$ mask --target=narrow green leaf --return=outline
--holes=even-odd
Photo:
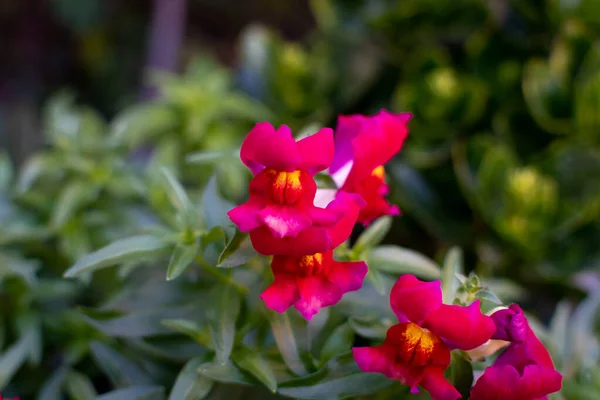
[[[140,385],[151,384],[152,381],[141,368],[134,363],[103,343],[97,342],[91,343],[91,353],[97,364],[103,371],[115,387],[125,387],[133,385]]]
[[[184,188],[170,171],[163,166],[160,170],[163,178],[163,182],[169,198],[174,207],[185,215],[191,217],[195,214],[195,210],[190,199],[189,199]]]
[[[51,224],[52,228],[57,229],[61,228],[80,208],[84,207],[86,203],[90,202],[97,195],[97,190],[91,183],[82,181],[76,181],[69,184],[62,189],[56,201],[56,206],[51,217]]]
[[[260,354],[246,347],[241,347],[232,352],[232,360],[241,368],[253,376],[261,382],[270,390],[275,393],[277,389],[277,382],[273,371],[267,360],[263,358]]]
[[[451,365],[446,369],[445,374],[446,377],[464,397],[462,398],[467,398],[469,394],[473,381],[473,371],[471,363],[458,351],[453,351],[451,354]]]
[[[214,151],[202,151],[189,154],[185,157],[187,162],[193,164],[213,164],[217,162],[223,161],[223,159],[228,158],[234,157],[239,158],[239,149],[234,150]]]
[[[0,390],[4,389],[8,384],[14,375],[23,364],[29,355],[29,350],[35,340],[33,332],[28,332],[20,338],[21,339],[0,356]]]
[[[176,245],[170,260],[167,272],[166,279],[171,280],[175,279],[181,275],[193,261],[199,250],[199,244],[197,241],[192,244],[186,244],[180,243]]]
[[[207,226],[210,229],[216,226],[226,226],[231,224],[231,223],[226,213],[234,207],[234,205],[228,201],[222,198],[218,192],[217,182],[215,176],[211,177],[204,190],[202,199],[204,215]]]
[[[117,264],[135,260],[143,257],[147,257],[161,252],[167,248],[169,244],[166,240],[150,235],[141,235],[137,236],[133,236],[116,241],[82,258],[73,266],[66,271],[64,277],[73,277],[83,273],[93,271],[111,266]]]
[[[355,317],[351,317],[348,319],[348,323],[357,334],[363,337],[373,339],[384,339],[386,335],[387,329],[392,325],[386,325],[382,324],[379,320],[371,320],[363,319]]]
[[[268,316],[271,327],[277,346],[286,365],[291,371],[298,375],[305,375],[307,372],[303,365],[298,347],[298,344],[287,313],[278,313],[268,310]]]
[[[390,230],[392,222],[392,218],[389,216],[385,216],[379,218],[368,227],[358,238],[352,250],[357,254],[362,254],[363,251],[368,250],[377,245],[381,242]]]
[[[561,358],[564,357],[566,348],[569,338],[568,334],[570,326],[570,319],[572,307],[568,302],[565,301],[559,302],[552,317],[550,324],[550,340],[552,345],[558,353]]]
[[[205,358],[199,357],[189,360],[179,374],[169,397],[169,400],[200,400],[205,398],[209,393],[214,385],[214,381],[201,375],[198,371],[199,367],[205,362]]]
[[[254,249],[250,241],[248,233],[240,232],[237,228],[235,234],[226,246],[219,256],[217,267],[229,268],[238,266],[244,264],[250,259],[258,255],[258,254]]]
[[[325,343],[321,351],[320,358],[321,364],[323,364],[331,359],[351,350],[354,339],[354,331],[350,324],[344,323],[336,328],[331,334]]]
[[[66,378],[66,390],[70,397],[74,400],[96,400],[97,395],[96,391],[90,379],[86,376],[82,374],[75,371],[69,371]]]
[[[9,186],[13,179],[14,171],[11,160],[9,156],[6,151],[0,151],[0,190],[5,191],[9,190]]]
[[[442,270],[442,280],[443,302],[446,304],[452,304],[456,295],[460,283],[456,276],[458,274],[463,274],[462,257],[462,250],[456,247],[452,247],[448,252],[445,258]]]
[[[255,385],[258,383],[252,376],[241,370],[234,364],[229,361],[224,364],[217,362],[207,363],[202,365],[198,368],[198,372],[204,376],[218,382],[248,385]]]
[[[139,104],[130,107],[116,117],[110,127],[111,139],[117,142],[121,142],[126,144],[132,148],[154,137],[159,134],[168,132],[176,129],[179,123],[179,119],[175,110],[169,107],[165,107],[165,102]]]
[[[112,391],[97,397],[96,400],[162,400],[164,395],[164,390],[161,386],[140,385]]]
[[[218,362],[223,363],[227,362],[231,354],[234,344],[236,329],[236,323],[241,307],[241,298],[239,294],[232,285],[227,285],[223,288],[219,288],[217,304],[209,311],[209,325],[216,356]]]
[[[407,274],[413,274],[423,279],[433,280],[440,278],[440,268],[434,261],[415,251],[398,246],[392,245],[385,245],[374,248],[367,256],[368,267],[396,275]]]
[[[63,367],[54,372],[51,376],[43,385],[37,397],[37,400],[62,400],[62,391],[63,387],[67,374],[68,370]]]

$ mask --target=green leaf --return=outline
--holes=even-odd
[[[98,342],[93,342],[90,347],[93,358],[115,387],[125,387],[133,385],[140,385],[151,384],[152,381],[141,368],[131,361],[105,344]]]
[[[214,350],[210,336],[205,327],[197,322],[188,320],[176,319],[172,319],[168,320],[163,320],[162,324],[172,329],[189,336],[191,338],[200,344],[204,346]]]
[[[171,203],[184,217],[189,227],[190,226],[197,226],[199,217],[196,212],[196,210],[183,187],[171,172],[163,166],[160,170],[162,175],[164,187]]]
[[[368,227],[358,238],[352,250],[358,255],[362,254],[366,250],[368,250],[380,243],[391,229],[392,219],[390,216],[385,216],[379,218]]]
[[[96,400],[162,400],[164,395],[164,390],[161,386],[140,385],[112,391],[97,397]]]
[[[66,378],[66,390],[70,397],[74,400],[95,400],[97,396],[96,391],[90,379],[86,376],[82,374],[75,371],[69,371]]]
[[[116,241],[82,258],[73,266],[66,271],[64,277],[73,277],[83,273],[89,272],[108,267],[113,265],[130,261],[134,261],[142,257],[146,257],[160,253],[168,247],[169,243],[165,239],[150,235],[141,235],[137,236],[133,236]]]
[[[366,257],[369,267],[382,271],[396,275],[407,274],[413,274],[423,279],[434,280],[440,278],[440,268],[435,262],[423,255],[415,251],[397,246],[393,245],[385,245],[374,248]]]
[[[17,191],[20,193],[26,193],[40,177],[46,174],[58,171],[63,168],[62,159],[53,154],[40,153],[42,154],[37,154],[28,159],[22,167],[19,176],[17,184]]]
[[[111,135],[111,139],[117,142],[122,142],[132,148],[160,134],[175,130],[179,123],[179,119],[175,110],[169,107],[165,107],[163,102],[140,104],[129,107],[116,117],[110,128]]]
[[[227,363],[223,364],[216,362],[204,364],[198,368],[198,372],[204,376],[218,382],[239,384],[248,385],[256,385],[257,381],[252,376],[241,370],[235,365],[229,361]]]
[[[209,393],[214,385],[214,381],[203,376],[198,372],[198,368],[205,362],[204,358],[199,357],[189,360],[179,374],[176,380],[173,388],[169,396],[169,400],[200,400],[205,398]]]
[[[218,362],[223,363],[227,362],[231,354],[234,345],[236,329],[236,323],[241,307],[241,297],[233,285],[227,285],[224,287],[218,287],[217,295],[219,296],[214,306],[209,312],[209,325],[216,356]]]
[[[384,339],[386,335],[387,330],[391,325],[387,325],[382,324],[379,320],[365,319],[355,317],[351,317],[348,319],[348,323],[357,334],[363,337],[373,339]]]
[[[63,385],[67,375],[68,370],[63,367],[54,372],[51,376],[43,385],[37,397],[37,400],[62,400],[62,391]]]
[[[337,399],[365,395],[378,392],[392,384],[392,381],[380,374],[362,373],[356,365],[353,359],[345,363],[337,366],[326,366],[314,373],[305,377],[299,378],[284,382],[279,385],[278,393],[282,395],[299,399],[311,399],[320,400],[324,398],[323,394],[327,393],[327,398],[332,399]]]
[[[354,331],[349,323],[344,323],[336,328],[331,334],[325,343],[321,351],[320,357],[321,365],[333,358],[338,356],[351,350],[354,339]]]
[[[76,181],[69,184],[62,189],[58,197],[51,219],[51,226],[55,229],[59,229],[74,216],[75,213],[87,203],[91,201],[96,196],[97,192],[96,188],[88,182]]]
[[[554,346],[561,358],[564,356],[569,337],[570,319],[572,306],[568,302],[562,301],[557,304],[555,311],[550,322],[550,339],[552,346]]]
[[[204,190],[202,199],[204,215],[207,226],[210,229],[217,226],[229,226],[231,223],[226,213],[234,207],[234,205],[228,201],[222,198],[218,192],[217,182],[215,176],[211,177]]]
[[[175,279],[181,275],[194,260],[199,250],[199,242],[196,241],[192,244],[185,244],[181,243],[177,244],[174,250],[169,263],[166,278],[168,281]]]
[[[14,171],[11,160],[8,154],[4,151],[0,151],[0,189],[4,192],[8,191],[9,186],[13,179]]]
[[[471,363],[463,356],[461,352],[453,351],[451,354],[451,363],[445,372],[445,376],[463,396],[463,398],[467,398],[470,392],[473,381],[473,371]]]
[[[185,157],[187,162],[193,164],[212,164],[223,161],[225,159],[234,157],[239,158],[239,149],[234,150],[214,151],[202,151],[194,153],[189,154]]]
[[[30,353],[30,348],[34,343],[35,339],[34,332],[30,331],[24,334],[19,341],[10,347],[0,357],[0,390],[4,389],[10,382],[15,373],[16,373],[26,360]]]
[[[443,302],[446,304],[452,304],[456,296],[460,283],[456,276],[459,274],[463,274],[462,257],[462,250],[456,247],[452,247],[448,252],[445,258],[442,270],[442,280]]]
[[[268,309],[268,317],[277,346],[286,365],[291,371],[298,375],[305,375],[307,372],[300,357],[300,354],[294,331],[287,313],[277,313]]]
[[[265,385],[270,390],[275,393],[277,389],[277,382],[273,371],[267,360],[262,357],[258,352],[245,347],[241,347],[232,352],[232,359],[238,367],[244,370],[253,376]]]
[[[241,232],[237,229],[232,239],[227,244],[225,248],[218,257],[218,267],[229,268],[238,266],[243,264],[259,254],[254,249],[250,241],[248,233]]]

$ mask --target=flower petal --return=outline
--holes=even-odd
[[[328,205],[327,210],[336,212],[340,212],[343,216],[334,226],[328,229],[328,231],[331,241],[332,248],[337,247],[349,238],[356,222],[360,209],[364,205],[364,201],[357,195],[341,192],[339,192],[334,201],[333,201]]]
[[[379,166],[389,162],[394,155],[399,152],[409,132],[407,126],[413,115],[407,113],[401,114],[392,114],[382,109],[377,115],[366,119],[364,123],[360,124],[359,133],[352,139],[352,143],[354,158],[354,164],[345,182],[345,185],[351,185],[369,176],[374,169]]]
[[[290,128],[283,124],[277,131],[269,122],[262,122],[256,124],[253,129],[249,132],[241,146],[240,157],[242,161],[255,175],[266,167],[273,168],[277,170],[288,171],[296,170],[302,161],[299,153],[297,144],[292,135]]]
[[[255,250],[259,253],[265,255],[287,255],[296,256],[326,252],[332,249],[331,240],[326,228],[322,227],[310,227],[305,229],[295,237],[276,238],[265,225],[250,231],[250,239]]]
[[[394,362],[393,357],[394,352],[393,349],[385,345],[374,347],[355,347],[352,349],[354,358],[361,371],[365,372],[378,373],[383,374],[389,378],[393,378],[392,373],[392,367]]]
[[[309,212],[312,219],[314,225],[325,226],[329,226],[334,225],[342,219],[345,215],[341,211],[337,211],[329,209],[317,207],[312,207]]]
[[[339,262],[332,259],[327,275],[328,279],[333,283],[344,293],[357,290],[362,286],[362,283],[368,271],[368,268],[366,263],[362,261],[358,262]]]
[[[542,343],[528,326],[527,337],[524,343],[512,343],[496,360],[494,365],[512,365],[520,371],[523,371],[526,365],[535,363],[545,367],[553,369],[554,367],[550,354]]]
[[[276,275],[273,283],[259,296],[265,303],[267,307],[280,313],[284,312],[300,298],[298,287],[296,280],[289,277]]]
[[[342,291],[335,285],[323,277],[319,276],[313,276],[302,279],[298,279],[298,283],[300,294],[300,300],[295,303],[295,307],[306,320],[311,320],[312,316],[319,312],[321,308],[336,304],[342,297]]]
[[[524,342],[527,336],[528,325],[525,317],[520,307],[513,303],[508,309],[504,309],[494,312],[491,316],[496,326],[496,331],[492,337],[494,339],[520,343]]]
[[[403,275],[397,280],[392,289],[390,295],[390,304],[393,311],[401,322],[409,321],[420,324],[425,320],[430,312],[438,308],[442,305],[442,294],[440,281],[427,282],[421,281],[413,275]]]
[[[444,376],[444,369],[436,367],[427,368],[425,373],[420,383],[424,390],[428,391],[432,399],[433,400],[456,400],[462,397],[460,393],[456,389]]]
[[[238,206],[230,210],[227,214],[231,221],[238,226],[239,230],[243,232],[248,232],[253,229],[255,229],[262,225],[262,223],[259,214],[261,210],[264,206],[264,202],[262,198],[251,194],[249,200],[245,203]]]
[[[481,313],[480,309],[479,300],[466,307],[455,305],[442,305],[437,309],[429,313],[423,326],[436,334],[452,347],[467,350],[473,349],[481,345],[491,338],[496,329],[496,326],[491,318]]]
[[[337,193],[337,189],[317,189],[314,199],[313,203],[315,207],[324,208],[328,206],[335,198]]]
[[[549,368],[537,365],[529,365],[525,367],[519,383],[518,389],[521,396],[526,399],[536,399],[561,390],[562,384],[562,375],[557,371],[552,368]]]
[[[309,173],[313,175],[327,168],[333,160],[334,156],[334,147],[333,132],[331,128],[323,128],[316,133],[298,141],[298,151],[302,161],[301,169],[306,169]]]
[[[518,390],[519,380],[519,375],[516,369],[511,366],[492,366],[487,368],[482,376],[476,382],[471,391],[470,400],[494,400],[521,399],[515,395]]]
[[[260,219],[271,231],[276,237],[281,238],[289,236],[295,237],[303,230],[312,225],[312,221],[309,215],[301,210],[290,206],[282,206],[270,205],[263,208],[259,214]]]

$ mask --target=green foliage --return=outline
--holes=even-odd
[[[225,398],[372,399],[413,398],[406,389],[379,375],[361,373],[349,352],[356,343],[377,345],[396,321],[388,306],[390,290],[398,275],[410,273],[427,280],[441,279],[445,304],[467,304],[480,299],[483,312],[522,298],[535,311],[557,308],[548,329],[535,325],[565,377],[564,390],[552,399],[595,399],[599,396],[597,288],[585,299],[573,276],[588,269],[595,276],[600,253],[600,140],[599,7],[594,1],[562,2],[455,0],[354,1],[318,0],[310,2],[318,26],[302,43],[290,42],[264,27],[252,26],[241,35],[239,79],[204,55],[194,60],[182,75],[160,74],[153,77],[162,95],[154,102],[130,105],[108,122],[97,112],[76,102],[74,94],[61,91],[43,107],[43,127],[48,145],[15,169],[6,153],[0,154],[0,351],[0,388],[6,396],[44,399],[210,399]],[[364,286],[307,323],[293,310],[282,315],[266,309],[258,297],[271,278],[266,257],[258,257],[245,234],[233,228],[225,213],[246,198],[249,174],[238,158],[241,141],[257,120],[290,125],[300,136],[333,124],[338,114],[374,112],[383,107],[414,114],[406,147],[387,167],[392,200],[403,210],[402,218],[380,218],[336,251],[336,260],[366,260],[370,268]],[[473,380],[472,368],[462,353],[455,353],[446,375],[465,395]],[[57,1],[62,19],[72,20],[69,2]],[[318,175],[319,187],[332,188],[330,177]],[[93,12],[84,20],[93,23]]]

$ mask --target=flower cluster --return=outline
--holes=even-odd
[[[419,386],[429,392],[433,400],[456,400],[463,397],[444,376],[444,372],[450,364],[452,350],[459,349],[478,354],[489,355],[508,345],[502,353],[477,381],[473,387],[470,396],[471,400],[542,400],[549,394],[561,390],[562,376],[554,368],[550,355],[531,329],[520,308],[516,305],[497,311],[489,317],[481,313],[478,300],[467,306],[442,304],[442,293],[439,281],[423,282],[410,274],[399,277],[391,292],[390,299],[391,307],[400,322],[388,330],[383,344],[376,347],[359,347],[353,349],[355,359],[362,371],[379,373],[408,385],[413,393],[419,393]]]
[[[255,174],[249,185],[249,200],[231,210],[228,215],[241,231],[248,232],[253,246],[261,254],[274,256],[271,265],[274,276],[274,283],[264,291],[261,297],[269,308],[282,312],[293,304],[306,319],[310,319],[320,308],[336,304],[346,292],[360,289],[368,267],[364,262],[339,262],[332,259],[333,250],[348,239],[356,222],[368,223],[379,216],[398,213],[397,207],[389,205],[384,197],[388,192],[383,165],[399,152],[408,133],[407,125],[411,114],[393,114],[382,111],[374,116],[340,116],[335,136],[331,128],[324,128],[312,135],[297,141],[293,138],[291,130],[285,125],[277,129],[265,122],[256,124],[244,140],[240,151],[241,161]],[[318,190],[314,175],[327,169],[338,185],[337,189]]]

